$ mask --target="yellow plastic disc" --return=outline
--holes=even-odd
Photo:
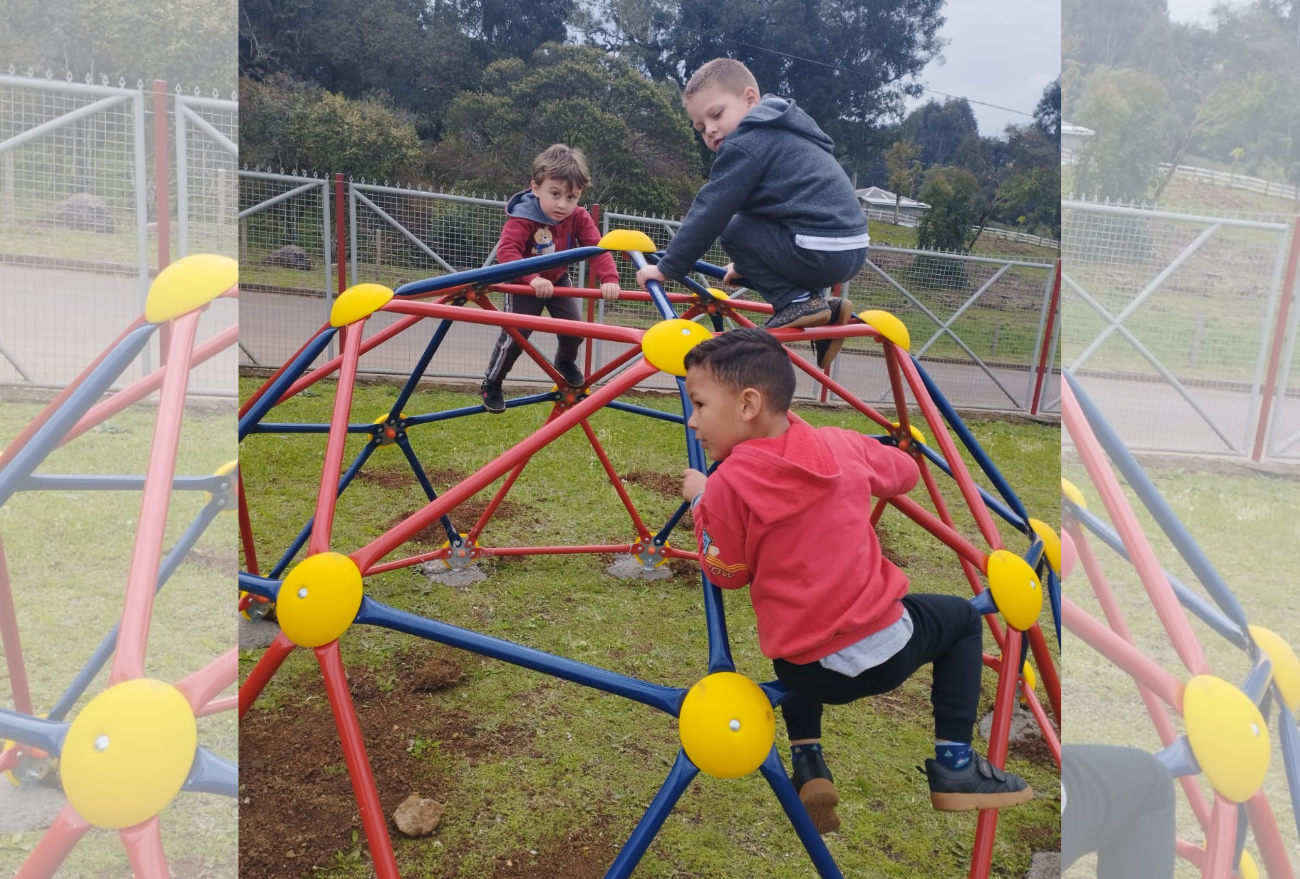
[[[738,778],[758,769],[771,750],[775,734],[775,718],[769,699],[760,687],[745,676],[732,672],[717,672],[702,679],[689,690],[682,704],[679,720],[679,735],[686,754],[701,771],[718,778]]]
[[[990,589],[997,607],[1007,624],[1020,631],[1027,630],[1036,622],[1041,612],[1043,593],[1038,576],[1031,566],[1022,558],[1007,550],[997,550],[989,555],[987,575]]]
[[[1258,707],[1235,686],[1217,677],[1202,675],[1193,678],[1185,687],[1183,713],[1188,739],[1193,753],[1204,774],[1216,792],[1237,803],[1245,802],[1260,788],[1267,772],[1270,755],[1269,733]]]
[[[1034,533],[1042,540],[1044,547],[1044,553],[1051,568],[1059,576],[1061,572],[1062,552],[1061,539],[1052,527],[1038,519],[1030,518],[1029,524]]]
[[[928,444],[924,434],[913,424],[909,421],[909,432],[913,440],[923,445]],[[900,427],[898,421],[894,421],[890,423],[896,428]]]
[[[720,300],[727,300],[730,298],[729,294],[722,290],[717,288],[709,287],[711,288],[707,288],[710,295],[714,298]]]
[[[615,229],[605,234],[596,245],[608,250],[624,252],[635,251],[650,253],[656,252],[658,248],[647,234],[639,230],[623,229]]]
[[[704,341],[713,338],[713,334],[699,324],[679,318],[661,321],[647,330],[642,339],[642,348],[647,360],[658,369],[676,376],[685,376],[684,359],[688,351]]]
[[[194,714],[183,694],[167,683],[149,679],[134,679],[112,687],[95,697],[71,724],[60,755],[63,788],[69,802],[83,819],[97,827],[117,829],[134,826],[158,814],[179,792],[193,764],[197,745],[197,728]]]
[[[223,465],[214,472],[214,476],[225,476],[235,471],[238,467],[238,460],[236,459]],[[226,513],[236,512],[236,504],[230,504],[221,512]],[[205,502],[210,502],[214,499],[211,492],[205,492]],[[229,493],[234,497],[234,491]]]
[[[1061,481],[1062,495],[1080,509],[1087,509],[1087,504],[1081,491],[1073,483],[1062,477]]]
[[[1289,644],[1281,637],[1268,629],[1251,625],[1249,629],[1251,636],[1269,658],[1273,666],[1273,679],[1284,702],[1293,713],[1300,707],[1300,660]]]
[[[1252,857],[1248,851],[1243,850],[1241,855],[1240,866],[1237,874],[1243,879],[1260,879],[1259,870]]]
[[[324,552],[307,558],[291,571],[280,588],[276,608],[280,625],[286,636],[296,644],[305,647],[318,647],[336,640],[351,626],[360,607],[363,593],[362,577],[354,562],[347,556],[333,552]]]
[[[886,339],[905,351],[910,350],[910,334],[903,322],[894,315],[889,312],[881,310],[862,311],[858,316],[862,321],[875,329]]]
[[[339,295],[331,309],[330,322],[333,327],[342,327],[369,316],[379,309],[394,297],[393,291],[387,287],[373,283],[362,283],[349,288]]]
[[[238,284],[238,263],[229,257],[211,254],[195,254],[176,261],[160,272],[151,285],[146,301],[145,318],[151,323],[158,324],[190,312],[214,300]]]

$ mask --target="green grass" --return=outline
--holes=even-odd
[[[553,850],[581,830],[621,845],[661,784],[678,748],[675,720],[665,714],[510,665],[460,654],[468,677],[462,685],[434,696],[441,710],[461,712],[482,732],[521,727],[527,741],[518,749],[476,762],[428,742],[412,759],[412,777],[449,779],[434,795],[449,806],[436,841],[397,841],[403,875],[484,876],[502,851]],[[706,644],[697,572],[662,581],[617,581],[604,572],[609,561],[587,555],[486,560],[487,580],[463,590],[437,586],[409,568],[366,578],[366,594],[396,607],[655,682],[687,687],[706,673]],[[863,877],[965,875],[977,816],[934,813],[917,766],[931,749],[927,671],[888,697],[827,709],[826,744],[842,795],[843,830],[827,841],[844,874]],[[634,874],[639,877],[811,876],[815,873],[764,781],[756,774],[732,782],[700,777],[678,804]],[[514,510],[490,522],[480,542],[486,546],[630,542],[635,531],[581,431],[572,431],[534,456],[507,498]],[[255,435],[245,441],[240,453],[263,572],[312,513],[325,443],[321,437]],[[970,426],[1034,516],[1056,523],[1059,430],[1050,426],[978,421]],[[498,417],[474,416],[412,429],[412,442],[424,467],[470,473],[541,426],[543,411],[524,407]],[[1055,768],[1026,760],[1013,749],[1011,764],[1041,791],[1037,801],[1001,815],[993,876],[1018,877],[1025,873],[1033,849],[1054,848],[1060,827]],[[618,474],[659,473],[675,481],[685,464],[681,426],[606,410],[590,420]],[[424,504],[412,478],[403,488],[384,488],[374,480],[356,480],[339,502],[330,547],[346,554],[382,534],[396,518]],[[953,554],[897,513],[886,513],[880,527],[884,543],[906,566],[914,590],[970,594]],[[355,627],[341,639],[345,664],[391,677],[397,656],[413,639],[378,629]],[[753,613],[744,590],[724,598],[737,670],[759,681],[772,678],[771,665],[758,652]],[[320,689],[319,673],[306,651],[295,651],[253,710],[273,715]],[[325,382],[272,411],[270,421],[328,421],[334,387]],[[653,531],[675,511],[679,501],[629,478],[626,490]],[[392,405],[394,387],[364,384],[355,392],[352,421],[369,421]],[[461,393],[422,389],[405,408],[407,414],[441,411],[474,401]],[[840,424],[874,432],[862,417],[831,408],[800,411],[813,424]],[[794,551],[827,551],[834,523],[810,522]],[[364,877],[365,863],[342,849],[325,874],[334,877]],[[399,452],[385,448],[366,467],[394,474],[410,470]],[[679,406],[674,397],[649,397],[636,402],[671,411]],[[318,755],[306,754],[286,772],[307,772],[320,764]],[[694,535],[681,528],[671,543],[690,550]],[[285,864],[283,876],[308,875],[307,865]],[[969,516],[959,512],[959,528],[977,541]],[[993,678],[985,676],[985,703],[992,705]],[[257,658],[256,652],[240,656],[245,674]],[[353,437],[344,458],[350,461],[362,444]],[[1026,541],[1012,534],[1008,544],[1020,551]],[[257,382],[244,380],[241,393],[250,394]]]
[[[1293,479],[1252,473],[1223,467],[1198,470],[1191,464],[1182,467],[1148,466],[1147,473],[1237,598],[1251,623],[1271,629],[1293,646],[1300,641],[1300,594],[1288,587],[1280,550],[1297,544],[1300,528],[1293,513],[1300,501],[1300,483]],[[1138,697],[1132,680],[1076,639],[1065,640],[1063,695],[1069,718],[1064,740],[1128,745],[1154,752],[1162,745]],[[1090,539],[1117,596],[1136,645],[1182,682],[1189,680],[1132,567]],[[1275,714],[1272,726],[1274,753],[1265,787],[1294,867],[1300,864],[1300,849],[1277,740]],[[1213,674],[1239,686],[1249,668],[1248,656],[1188,614]],[[1126,485],[1125,492],[1161,565],[1200,595],[1209,596]],[[1065,584],[1066,594],[1094,617],[1104,619],[1088,581],[1081,568]],[[1066,462],[1062,473],[1082,490],[1090,509],[1105,520],[1109,518],[1084,468],[1076,462]],[[1179,832],[1184,838],[1200,843],[1204,838],[1184,798],[1179,793]],[[1092,876],[1090,859],[1068,872],[1070,879]],[[1180,861],[1178,878],[1200,875]],[[1252,840],[1249,847],[1263,876],[1265,870]],[[1181,720],[1174,718],[1175,728],[1182,732]],[[1212,796],[1202,778],[1201,789]]]
[[[35,709],[48,711],[120,616],[139,513],[140,492],[32,492],[18,492],[0,510],[0,529],[16,604],[17,620]],[[234,643],[235,630],[230,575],[238,532],[233,516],[222,515],[213,523],[155,600],[146,655],[145,676],[172,683],[212,661]],[[231,875],[236,868],[236,805],[234,798],[182,793],[162,812],[163,842],[169,861],[213,871],[202,875]],[[154,422],[153,410],[134,406],[50,455],[36,473],[142,475],[146,470]],[[207,476],[237,456],[232,412],[191,413],[183,423],[177,474]],[[59,876],[90,877],[130,874],[125,852],[116,833],[94,829],[76,845]],[[237,754],[237,719],[233,711],[198,719],[200,745],[233,761]],[[164,548],[172,546],[205,503],[201,492],[176,492],[172,499]],[[42,831],[6,833],[0,846],[0,871],[10,875],[38,842]],[[43,408],[32,403],[5,401],[0,407],[0,444],[10,441]],[[70,719],[107,685],[107,668],[98,675],[70,715]],[[14,707],[7,674],[0,683],[0,703]]]

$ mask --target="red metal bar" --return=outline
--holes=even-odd
[[[642,540],[649,539],[651,534],[639,515],[624,485],[590,425],[588,420],[583,419],[581,425],[598,458],[610,480],[611,484],[629,514],[636,532]]]
[[[333,520],[339,492],[338,487],[345,447],[348,437],[347,431],[356,379],[362,333],[366,321],[363,319],[344,328],[344,360],[337,387],[333,413],[327,443],[312,530],[307,551],[308,556],[328,551]]]
[[[491,462],[442,496],[408,518],[385,534],[350,555],[364,576],[386,554],[497,479],[520,461],[532,455],[607,403],[658,371],[655,367],[644,362],[636,365]]]
[[[334,179],[336,247],[336,279],[337,292],[341,295],[347,287],[345,233],[346,226],[344,218],[344,181],[342,173],[336,173]]]
[[[951,469],[953,478],[965,500],[984,538],[993,550],[1004,548],[1000,535],[984,503],[964,462],[951,438],[943,427],[945,423],[925,388],[915,367],[910,358],[900,356],[896,359],[926,420],[934,434],[934,439]]]
[[[905,449],[911,441],[910,419],[903,380],[900,370],[898,349],[891,343],[887,342],[882,345],[894,403],[896,415],[898,420],[900,441]],[[931,424],[932,431],[938,433],[940,429]]]
[[[240,536],[245,556],[245,562],[248,572],[255,575],[259,575],[259,567],[255,547],[255,543],[242,475],[242,468],[238,475],[238,515]]]
[[[102,423],[159,388],[164,379],[168,367],[162,366],[121,391],[115,393],[88,411],[61,441],[60,445],[67,444],[88,430]],[[238,327],[237,322],[196,347],[192,353],[188,369],[200,364],[238,342]]]
[[[0,469],[4,468],[10,461],[40,429],[99,365],[128,335],[146,323],[143,316],[139,316],[124,330],[71,382],[12,440],[0,452]]]
[[[1255,440],[1250,459],[1258,463],[1261,459],[1269,423],[1271,407],[1276,390],[1276,381],[1285,341],[1290,304],[1295,291],[1297,275],[1300,271],[1300,215],[1294,221],[1282,296],[1271,342],[1266,375],[1262,388],[1263,396],[1256,428]]]
[[[633,544],[607,545],[552,546],[532,547],[479,547],[474,550],[475,557],[483,558],[513,556],[577,554],[618,553],[631,553]],[[367,571],[367,575],[373,575],[447,557],[448,548],[440,549],[404,559],[375,565]],[[665,555],[695,560],[698,555],[666,547]]]
[[[888,498],[890,504],[894,506],[956,552],[958,556],[974,565],[982,573],[987,571],[987,558],[981,550],[913,500],[905,495]]]
[[[1050,355],[1049,345],[1053,335],[1055,318],[1059,305],[1062,270],[1062,262],[1058,259],[1056,263],[1055,276],[1052,293],[1049,302],[1039,359],[1037,364],[1035,384],[1031,399],[1030,414],[1037,415],[1041,403],[1041,395]]]
[[[342,354],[333,358],[323,365],[303,375],[290,386],[277,402],[278,406],[312,385],[338,370],[342,362]],[[363,341],[360,353],[362,355],[399,334],[406,329],[422,321],[420,317],[408,316],[382,329]]]
[[[231,649],[204,667],[187,676],[175,684],[175,688],[185,697],[191,708],[196,713],[219,693],[238,680],[238,647],[232,647]]]
[[[65,803],[54,821],[47,829],[39,842],[15,874],[15,879],[51,879],[76,843],[91,829],[91,825],[78,815],[70,803]]]
[[[1059,770],[1061,766],[1062,757],[1060,740],[1042,703],[1032,690],[1024,689],[1024,696],[1025,701],[1034,717],[1048,747],[1051,752]]]
[[[462,307],[395,299],[387,303],[381,310],[385,312],[454,320],[493,326],[529,329],[555,334],[562,334],[639,345],[645,331],[636,329],[565,320],[551,317],[535,316],[496,311],[463,309]]]
[[[157,272],[161,273],[170,263],[170,249],[169,162],[166,81],[155,80],[153,96],[156,199],[157,257]],[[160,365],[166,367],[172,329],[169,323],[164,323],[159,330]]]
[[[1016,685],[1020,676],[1018,663],[1005,661],[1007,657],[1020,657],[1021,633],[1008,626],[1003,652],[1004,661],[1000,664],[999,677],[989,741],[989,751],[987,758],[995,767],[1004,768],[1009,741],[1010,727],[1016,700]],[[970,879],[985,879],[989,876],[998,815],[998,809],[982,809],[979,813],[969,875]]]
[[[13,697],[14,709],[29,716],[34,714],[21,646],[19,632],[3,540],[0,538],[0,643],[3,647]]]
[[[593,346],[589,343],[584,346],[584,375],[591,375],[594,355]],[[590,323],[594,323],[596,319],[596,299],[587,299],[586,320]],[[590,212],[591,217],[598,229],[600,224],[601,205],[597,203],[592,205]],[[598,289],[600,284],[590,263],[589,270],[591,286]]]
[[[1206,854],[1202,872],[1203,879],[1216,879],[1233,875],[1232,860],[1235,853],[1235,840],[1238,810],[1236,804],[1216,793],[1212,809],[1210,823],[1206,833]]]
[[[1044,634],[1040,625],[1036,623],[1027,632],[1032,654],[1054,715],[1058,724],[1063,724],[1060,677],[1056,669]],[[1040,725],[1046,733],[1047,727],[1040,720]],[[1059,765],[1059,751],[1057,757]]]
[[[351,697],[337,641],[313,649],[320,665],[362,822],[378,879],[400,879],[386,823],[365,749],[363,736]]]
[[[625,364],[641,356],[643,352],[639,345],[629,349],[605,365],[595,373],[588,376],[588,387],[593,386],[610,374],[620,368]]]
[[[117,645],[110,674],[110,685],[144,676],[144,660],[170,499],[185,405],[189,374],[186,369],[170,370],[162,383],[145,483],[142,492],[140,514],[130,565]],[[168,360],[173,363],[186,363],[191,355],[200,312],[191,312],[175,319]]]
[[[1262,789],[1254,794],[1246,803],[1246,809],[1248,822],[1264,863],[1269,879],[1294,879],[1294,875],[1287,852],[1287,846],[1282,838],[1270,802]]]
[[[258,661],[241,687],[238,694],[239,714],[240,719],[246,714],[275,673],[296,646],[281,630],[276,634],[275,638]]]
[[[865,416],[887,430],[892,430],[893,426],[885,417],[857,398],[853,393],[843,386],[793,352],[788,350],[791,361],[796,368],[802,370],[817,382],[829,388],[851,406]],[[771,333],[784,343],[795,340],[799,337],[791,337],[779,330]]]
[[[272,374],[240,407],[237,415],[242,418],[269,389],[276,379],[282,375],[315,338],[331,328],[329,323],[326,323],[314,333],[289,357]],[[290,396],[287,392],[276,404],[283,402]]]
[[[1062,619],[1063,625],[1141,684],[1147,687],[1168,705],[1182,715],[1184,685],[1133,646],[1096,621],[1067,597],[1062,597]]]
[[[1080,409],[1067,383],[1062,383],[1062,416],[1081,458],[1103,502],[1153,605],[1185,667],[1194,675],[1210,674],[1208,661],[1168,581],[1158,560],[1120,487],[1117,477]]]
[[[199,708],[195,713],[195,717],[204,717],[211,716],[226,711],[238,708],[238,696],[232,696],[218,700],[214,700]]]
[[[141,879],[168,879],[171,875],[163,848],[158,816],[156,815],[139,824],[119,830],[119,834],[127,853],[133,874]]]

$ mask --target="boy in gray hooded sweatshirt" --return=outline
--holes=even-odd
[[[773,306],[774,314],[765,327],[811,327],[848,322],[852,303],[825,295],[825,289],[853,278],[865,263],[869,240],[867,221],[847,175],[833,157],[833,141],[794,102],[771,95],[760,96],[755,78],[742,62],[723,58],[707,62],[692,76],[683,93],[683,102],[694,126],[717,156],[706,184],[699,191],[678,232],[658,265],[639,270],[636,280],[643,288],[649,280],[682,279],[718,237],[731,260],[724,283],[743,278]],[[815,343],[819,367],[826,368],[839,351],[842,339]]]

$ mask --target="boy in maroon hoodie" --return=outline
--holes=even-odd
[[[907,493],[919,480],[918,466],[906,452],[868,436],[834,427],[814,428],[788,415],[796,379],[785,348],[764,329],[735,329],[697,345],[686,355],[686,387],[693,409],[688,424],[711,458],[723,462],[711,476],[685,470],[682,496],[692,503],[701,563],[708,578],[723,589],[750,586],[760,648],[792,695],[781,705],[792,749],[793,783],[820,833],[838,829],[838,796],[820,748],[823,703],[841,704],[894,690],[924,664],[933,663],[933,703],[936,757],[924,762],[935,809],[961,811],[1014,805],[1032,799],[1033,791],[1022,778],[998,769],[970,750],[981,687],[982,626],[979,614],[966,598],[944,595],[908,595],[908,578],[885,557],[871,522],[872,498]],[[808,547],[809,522],[832,523],[825,548]]]
[[[557,143],[540,153],[531,164],[531,187],[510,198],[506,210],[509,218],[501,231],[496,255],[500,263],[596,244],[602,236],[588,212],[577,203],[591,181],[583,152]],[[518,281],[533,286],[534,295],[505,294],[503,304],[504,312],[540,316],[545,309],[554,317],[569,320],[582,320],[578,300],[568,297],[553,298],[554,286],[572,286],[567,267],[562,266],[539,273],[522,274]],[[481,388],[484,409],[495,414],[505,411],[502,383],[523,350],[503,327],[490,357]],[[586,381],[576,362],[582,339],[576,336],[559,335],[554,365],[568,385],[579,389]],[[600,291],[605,300],[618,298],[619,276],[613,259],[607,252],[591,259],[592,269],[601,282]],[[532,330],[519,329],[520,334],[527,339]]]

